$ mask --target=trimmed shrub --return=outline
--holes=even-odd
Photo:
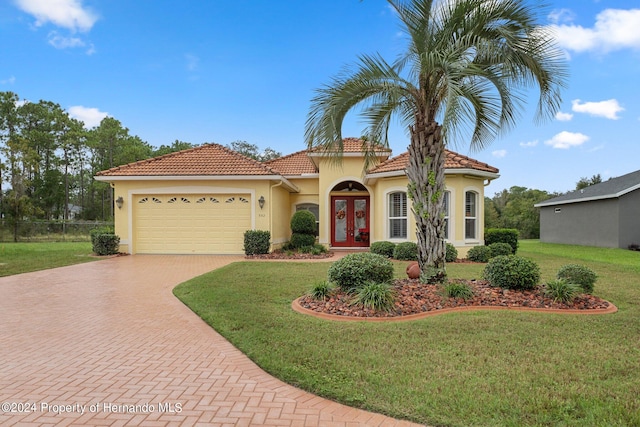
[[[292,217],[290,222],[290,226],[293,234],[304,234],[311,235],[315,236],[316,230],[316,220],[314,214],[310,212],[305,210],[301,210],[296,212]]]
[[[456,248],[450,243],[446,243],[446,247],[445,260],[447,263],[451,263],[456,261],[458,256],[458,252]]]
[[[494,243],[507,243],[511,246],[513,254],[516,254],[519,245],[518,240],[519,233],[517,229],[505,229],[491,228],[485,230],[485,245],[488,246]]]
[[[567,282],[580,285],[584,293],[590,294],[593,292],[595,283],[597,278],[596,274],[589,268],[583,265],[575,264],[569,264],[561,267],[557,274],[557,279],[563,280]]]
[[[107,226],[103,227],[100,227],[89,230],[92,246],[95,246],[97,236],[101,234],[115,234],[114,229],[115,228]]]
[[[103,233],[101,234],[92,235],[93,247],[93,252],[99,256],[112,255],[117,254],[119,247],[120,237],[114,234],[110,233]]]
[[[577,296],[583,292],[582,288],[579,284],[569,283],[564,280],[558,279],[560,280],[549,281],[546,285],[544,293],[546,297],[552,298],[556,302],[561,302],[565,303],[572,302],[575,298]]]
[[[250,255],[265,254],[269,253],[270,243],[270,232],[265,230],[247,230],[244,234],[244,249],[245,255]]]
[[[384,256],[388,258],[392,258],[394,254],[394,250],[396,246],[396,244],[392,242],[386,241],[380,241],[370,244],[370,252]]]
[[[297,249],[308,246],[314,246],[316,240],[315,236],[311,234],[307,234],[293,233],[290,240],[290,245],[292,249]]]
[[[509,255],[513,254],[512,246],[507,243],[499,242],[496,243],[493,243],[487,246],[489,248],[490,252],[490,257],[492,258],[496,256],[505,255]]]
[[[532,260],[515,255],[502,255],[490,259],[483,272],[483,277],[493,286],[517,290],[532,289],[536,287],[540,278],[540,270],[538,265]]]
[[[401,242],[395,246],[393,254],[393,258],[399,260],[403,260],[414,261],[418,259],[418,245],[414,242]]]
[[[475,246],[468,250],[467,259],[474,262],[479,262],[484,263],[488,262],[491,257],[491,253],[490,249],[486,246]]]
[[[461,298],[465,300],[465,301],[474,297],[474,293],[472,287],[468,283],[462,282],[449,282],[444,284],[442,289],[445,297],[450,298]]]
[[[329,295],[335,288],[330,282],[326,281],[322,281],[317,283],[313,285],[310,291],[310,295],[313,299],[318,300],[325,300]]]
[[[374,282],[368,282],[356,290],[355,296],[351,303],[352,305],[356,305],[360,304],[366,308],[377,310],[389,311],[394,307],[395,297],[392,286],[388,283]]]
[[[393,279],[394,271],[393,263],[382,255],[374,254],[366,252],[348,254],[331,265],[328,271],[328,280],[347,292],[353,292],[368,282],[389,282]]]

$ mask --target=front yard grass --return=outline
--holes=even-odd
[[[429,425],[458,426],[596,425],[619,426],[640,425],[640,295],[640,253],[618,250],[611,257],[608,250],[568,247],[561,250],[534,242],[522,242],[519,254],[534,259],[541,267],[543,281],[553,279],[560,266],[571,263],[583,263],[599,274],[594,293],[619,307],[618,313],[594,316],[522,312],[484,311],[445,314],[417,321],[396,323],[337,322],[318,319],[293,312],[290,307],[292,300],[307,292],[311,284],[325,279],[330,263],[248,262],[237,263],[201,276],[178,286],[173,293],[209,324],[269,373],[289,383],[319,395],[353,406]],[[448,264],[448,275],[453,278],[480,278],[482,264]],[[396,276],[403,277],[407,262],[396,262]]]
[[[50,242],[48,243],[0,243],[0,277],[52,268],[98,260],[100,258],[92,257],[92,247],[90,242]]]

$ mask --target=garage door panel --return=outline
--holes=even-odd
[[[251,228],[251,196],[244,194],[201,194],[195,195],[171,194],[169,195],[142,195],[134,197],[134,252],[142,253],[243,253],[243,236],[245,231]]]

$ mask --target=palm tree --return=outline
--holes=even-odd
[[[539,89],[536,119],[540,120],[553,117],[561,102],[560,93],[567,75],[562,52],[557,48],[549,31],[535,22],[541,4],[520,0],[387,0],[395,10],[408,39],[408,49],[391,65],[379,55],[361,56],[355,67],[333,78],[331,83],[318,90],[312,102],[306,125],[305,136],[308,147],[340,155],[343,147],[341,129],[346,114],[356,107],[362,107],[361,113],[368,123],[367,133],[370,139],[388,147],[387,131],[392,117],[397,117],[410,134],[409,154],[410,160],[406,172],[409,182],[408,191],[417,227],[418,258],[422,273],[434,282],[445,278],[444,203],[445,146],[456,143],[464,133],[465,126],[471,130],[470,148],[480,149],[488,145],[497,135],[514,126],[519,111],[523,106],[528,89]]]

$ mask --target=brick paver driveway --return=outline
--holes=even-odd
[[[146,425],[150,426],[179,425],[237,426],[242,425],[298,425],[353,426],[364,425],[397,426],[410,424],[336,404],[299,390],[269,376],[202,321],[171,294],[174,285],[239,259],[235,256],[144,256],[136,255],[9,277],[0,278],[0,425],[86,425],[101,426]]]

